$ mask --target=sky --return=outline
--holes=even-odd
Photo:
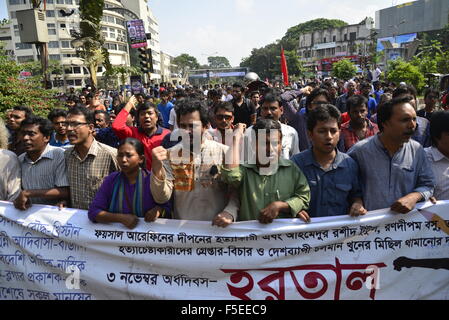
[[[411,1],[408,0],[276,0],[149,0],[149,4],[159,24],[161,50],[174,56],[185,53],[195,56],[201,64],[207,64],[207,56],[227,56],[232,66],[238,66],[243,58],[249,56],[253,48],[259,48],[282,38],[290,27],[316,18],[339,19],[351,24],[358,23],[368,16],[374,18],[377,10]],[[0,19],[7,17],[6,0],[0,0]]]

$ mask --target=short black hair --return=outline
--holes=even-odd
[[[366,88],[370,88],[370,89],[372,88],[371,84],[365,81],[360,84],[360,89]]]
[[[334,106],[330,104],[324,104],[326,105],[321,105],[316,108],[308,113],[307,122],[307,127],[308,131],[312,131],[320,120],[321,121],[325,122],[333,119],[337,121],[339,128],[341,125],[341,112]]]
[[[449,134],[449,110],[445,110],[447,111],[438,111],[433,113],[430,122],[430,135],[434,146],[438,145],[437,144],[437,141],[442,138],[441,137],[443,132],[448,132]]]
[[[414,86],[410,85],[400,85],[400,86],[396,88],[393,92],[393,99],[406,94],[411,95],[415,98],[417,97],[417,92]]]
[[[141,104],[140,103],[137,107],[137,110],[135,114],[138,117],[140,117],[140,113],[143,111],[148,111],[146,110],[152,109],[154,110],[158,118],[157,124],[158,126],[162,126],[163,122],[163,118],[162,115],[155,104],[150,102],[145,102]]]
[[[86,123],[91,124],[95,124],[95,120],[94,113],[88,109],[83,107],[75,107],[67,111],[67,116],[72,115],[82,115],[85,117]]]
[[[184,99],[177,104],[176,112],[177,120],[177,121],[179,125],[180,117],[198,111],[200,115],[200,119],[204,128],[205,127],[209,124],[209,121],[207,109],[205,104],[204,101],[198,99],[186,98],[188,99]]]
[[[218,102],[214,108],[214,114],[217,114],[218,110],[220,110],[221,109],[226,111],[227,112],[232,112],[234,115],[234,107],[232,103],[228,102]]]
[[[76,102],[74,103],[79,103],[80,101],[80,100],[77,96],[73,95],[69,95],[66,99],[66,102],[71,101]]]
[[[46,137],[50,137],[54,129],[53,124],[47,119],[33,115],[31,116],[26,118],[21,124],[21,128],[22,130],[25,126],[32,125],[37,125],[39,129],[40,132]]]
[[[408,95],[407,95],[403,97],[397,97],[384,103],[379,106],[377,114],[377,121],[379,129],[382,133],[383,129],[383,124],[390,119],[393,113],[394,109],[395,106],[400,104],[409,103],[414,99],[409,93]]]
[[[105,119],[108,124],[110,121],[110,117],[109,113],[103,110],[95,110],[94,112],[94,116],[96,116],[98,114],[103,114],[105,115]]]
[[[242,93],[246,90],[245,89],[243,85],[239,83],[234,83],[232,87],[235,88],[239,88]]]
[[[270,119],[266,119],[260,118],[253,127],[254,133],[257,138],[260,130],[265,131],[268,136],[272,130],[278,130],[282,137],[282,134],[281,125],[279,121],[277,121]]]
[[[308,110],[310,106],[312,101],[317,97],[321,95],[325,96],[328,102],[332,101],[330,99],[329,93],[326,89],[320,88],[316,88],[307,96],[306,101],[306,110]]]
[[[57,118],[62,117],[67,118],[67,111],[62,109],[53,109],[48,115],[47,117],[52,123],[55,118]]]
[[[368,100],[367,98],[361,95],[354,95],[348,98],[346,103],[348,112],[350,112],[352,108],[360,106],[364,104],[366,106],[367,106]]]
[[[435,95],[438,99],[440,95],[440,92],[437,90],[432,88],[428,88],[427,90],[426,88],[424,95],[424,99],[425,99],[431,94]]]
[[[26,106],[21,105],[13,107],[13,111],[21,111],[25,113],[25,117],[27,118],[32,115],[33,115],[33,114],[32,110],[28,107]]]
[[[282,100],[280,95],[274,92],[269,92],[271,93],[266,94],[263,98],[261,102],[261,104],[268,103],[278,102],[280,108],[281,106],[282,108]]]

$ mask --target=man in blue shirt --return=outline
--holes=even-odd
[[[413,210],[417,202],[426,201],[433,195],[435,183],[432,171],[423,148],[418,142],[412,140],[417,124],[417,118],[415,110],[411,103],[412,97],[407,96],[402,98],[397,98],[384,104],[379,107],[377,118],[381,133],[358,143],[351,148],[348,153],[358,164],[360,169],[364,203],[368,211],[389,208],[393,211],[404,214]]]
[[[291,159],[301,170],[307,178],[311,191],[311,200],[309,209],[307,213],[311,217],[320,217],[350,214],[352,216],[357,216],[366,214],[367,210],[363,207],[362,192],[359,180],[359,172],[357,164],[353,159],[337,150],[337,146],[340,138],[341,115],[337,108],[331,105],[321,105],[309,113],[307,123],[308,134],[312,142],[313,147],[301,153],[296,155]]]
[[[162,101],[157,107],[159,111],[162,115],[163,121],[163,127],[169,129],[170,127],[169,123],[170,117],[170,113],[174,106],[169,100],[170,98],[168,91],[162,91],[161,96]]]
[[[368,113],[367,118],[370,119],[372,115],[374,115],[377,111],[377,106],[378,104],[374,98],[370,96],[370,95],[372,88],[371,84],[367,82],[363,82],[360,87],[361,95],[363,95],[368,101],[367,100]]]

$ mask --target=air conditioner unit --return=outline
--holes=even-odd
[[[22,43],[49,43],[48,34],[48,30],[46,20],[46,15],[44,11],[37,9],[29,9],[27,10],[21,10],[16,12],[20,37]]]

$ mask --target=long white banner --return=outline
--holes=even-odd
[[[57,208],[36,205],[25,212],[18,212],[10,203],[0,202],[0,300],[27,300],[158,299],[223,300],[344,299],[449,299],[449,202],[440,202],[436,205],[427,204],[421,209],[406,215],[400,215],[384,210],[373,212],[362,218],[344,216],[316,219],[309,225],[296,220],[280,220],[267,226],[254,222],[236,223],[226,229],[219,229],[205,222],[162,220],[149,224],[141,221],[135,230],[128,230],[118,224],[104,225],[90,223],[85,211],[68,209],[60,212]]]

